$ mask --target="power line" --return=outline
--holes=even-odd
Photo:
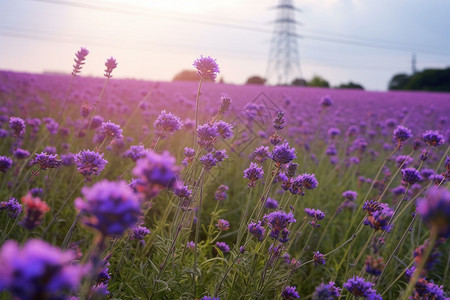
[[[152,15],[158,17],[163,17],[166,19],[172,19],[176,21],[198,24],[203,25],[228,28],[263,33],[272,33],[271,30],[253,26],[227,22],[222,22],[207,20],[203,18],[191,18],[175,13],[159,12],[155,14],[152,10],[142,7],[123,6],[113,5],[106,5],[96,4],[94,0],[88,3],[80,2],[76,2],[68,0],[35,0],[33,1],[81,8],[102,11],[106,11],[123,14],[134,15],[141,15],[145,16]],[[355,38],[346,36],[341,34],[341,37],[330,36],[330,34],[321,35],[313,34],[304,34],[296,38],[301,38],[318,41],[348,45],[398,51],[405,51],[409,53],[413,51],[417,53],[431,54],[441,56],[450,56],[450,50],[444,49],[440,50],[435,48],[431,49],[409,45],[400,44],[393,41],[386,41],[361,38]]]

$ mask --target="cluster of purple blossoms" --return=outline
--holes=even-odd
[[[242,178],[246,178],[249,179],[248,187],[252,188],[256,186],[256,182],[264,177],[264,173],[263,168],[259,166],[255,163],[251,162],[250,165],[250,167],[245,170],[244,171],[244,177]]]
[[[376,290],[372,288],[374,284],[370,282],[366,282],[363,278],[356,276],[352,277],[342,286],[355,296],[358,297],[367,297],[365,298],[371,297],[376,294]]]
[[[402,174],[402,182],[404,185],[408,184],[412,185],[422,180],[422,177],[420,176],[420,172],[414,168],[406,168],[401,170]]]
[[[409,164],[413,162],[414,160],[411,156],[407,155],[399,155],[398,157],[397,155],[396,161],[397,167],[403,166],[402,167],[402,168],[406,168]]]
[[[91,124],[89,129],[95,129],[101,126],[104,121],[104,118],[100,116],[97,115],[92,118]]]
[[[333,104],[333,100],[329,97],[331,96],[325,96],[320,99],[320,105],[323,107],[329,107]]]
[[[341,132],[338,128],[331,128],[328,130],[328,134],[331,139],[333,139],[342,133]]]
[[[225,95],[221,96],[221,106],[220,106],[218,114],[222,114],[229,110],[231,106],[232,102],[232,99],[229,97]]]
[[[82,67],[85,63],[86,56],[90,53],[89,52],[86,48],[81,47],[81,49],[75,54],[76,56],[75,60],[74,58],[75,64],[74,66],[73,64],[73,68],[72,75],[75,76],[81,71]]]
[[[133,161],[135,162],[139,159],[145,156],[145,155],[147,151],[143,145],[132,145],[128,150],[123,153],[123,157],[125,157],[129,158]]]
[[[6,209],[10,218],[15,219],[21,214],[22,210],[22,205],[18,202],[16,198],[11,198],[7,201],[4,201],[0,202],[0,210],[2,210]]]
[[[289,191],[293,194],[298,194],[303,196],[304,194],[305,189],[314,189],[318,186],[318,182],[314,174],[310,174],[307,173],[300,175],[294,179],[289,183],[283,183],[289,187]],[[287,180],[290,181],[290,179]]]
[[[337,154],[337,150],[334,144],[330,144],[327,148],[326,151],[326,155],[331,156],[336,156]]]
[[[305,208],[305,212],[309,217],[313,218],[313,220],[309,222],[313,227],[320,227],[320,224],[318,224],[318,221],[323,219],[325,216],[325,215],[321,210],[317,209],[315,209]]]
[[[229,187],[225,185],[220,185],[215,193],[214,198],[215,196],[215,200],[219,201],[223,201],[227,199],[227,197],[228,197],[226,193],[229,189]]]
[[[187,198],[191,196],[192,195],[192,191],[188,186],[184,185],[182,186],[181,186],[174,188],[174,194],[180,198]]]
[[[297,171],[298,165],[297,163],[291,163],[293,162],[289,163],[286,169],[286,171],[285,173],[288,178],[292,178],[295,177],[296,171]]]
[[[228,139],[232,137],[233,137],[233,126],[230,124],[224,121],[220,120],[221,121],[218,121],[213,124],[217,129],[217,131],[222,138],[224,139]]]
[[[425,198],[417,200],[417,208],[423,220],[430,226],[435,228],[438,232],[439,236],[446,238],[450,237],[450,191],[444,187],[432,187],[428,192]]]
[[[335,286],[335,282],[331,281],[327,284],[321,283],[315,290],[312,297],[313,300],[330,300],[337,299],[340,297],[342,289],[339,288]]]
[[[282,299],[287,300],[292,300],[300,298],[300,297],[297,291],[295,286],[286,286],[283,290],[281,294]]]
[[[53,118],[46,117],[48,118],[44,118],[43,120],[46,124],[46,127],[50,134],[52,135],[56,135],[58,133],[59,125]]]
[[[313,259],[314,265],[325,265],[326,261],[324,254],[322,254],[318,251],[317,251],[313,253]]]
[[[57,168],[61,166],[62,164],[62,160],[57,158],[57,155],[47,154],[46,152],[42,152],[39,154],[36,153],[36,157],[29,162],[30,166],[32,166],[38,164],[41,170],[45,170],[49,168]]]
[[[194,159],[195,154],[195,150],[191,148],[187,147],[185,147],[184,150],[185,159],[183,160],[183,164],[186,165],[187,165],[193,161]]]
[[[197,128],[198,141],[197,141],[199,145],[209,152],[213,150],[213,146],[219,134],[217,126],[211,125],[207,123]]]
[[[106,68],[104,76],[108,78],[111,78],[112,76],[111,74],[112,72],[117,66],[118,65],[116,61],[112,56],[111,58],[107,59],[106,63],[105,64]]]
[[[133,170],[133,174],[140,177],[142,181],[137,184],[137,190],[145,194],[149,198],[154,198],[164,189],[173,189],[176,185],[179,168],[175,164],[176,159],[165,150],[161,155],[151,151],[148,151],[145,156],[137,161],[136,166]]]
[[[394,211],[385,203],[380,203],[380,205],[381,209],[379,209],[374,212],[370,215],[368,215],[364,221],[364,225],[369,225],[376,230],[380,230],[388,232],[392,229],[393,225],[394,224],[389,224],[390,221],[394,213]]]
[[[265,229],[262,225],[262,222],[260,221],[256,222],[258,223],[250,222],[248,226],[248,231],[253,235],[260,241],[262,241],[265,233]]]
[[[278,131],[283,129],[284,128],[285,118],[284,120],[285,113],[281,111],[279,111],[278,113],[277,111],[277,116],[274,120],[273,123],[273,127]]]
[[[64,252],[40,240],[33,239],[26,242],[22,248],[14,241],[10,240],[5,243],[0,250],[0,264],[2,267],[0,274],[0,291],[7,290],[11,293],[14,298],[21,299],[63,299],[61,295],[65,292],[69,293],[77,290],[81,280],[88,270],[85,266],[74,264],[75,255],[69,251]]]
[[[265,204],[265,207],[270,209],[274,209],[278,208],[279,204],[278,203],[275,199],[268,197]]]
[[[395,141],[397,141],[400,145],[403,141],[404,142],[409,139],[412,135],[411,130],[407,128],[402,126],[398,126],[393,132],[393,137]]]
[[[216,78],[218,73],[220,72],[218,64],[217,65],[216,60],[210,57],[205,57],[201,56],[201,57],[194,61],[193,66],[197,69],[197,73],[200,78],[203,79],[208,80],[215,81]]]
[[[196,250],[195,249],[195,245],[194,241],[189,241],[188,243],[187,241],[186,247],[192,251]]]
[[[287,228],[289,224],[296,222],[296,220],[291,212],[287,213],[283,211],[279,210],[271,213],[263,217],[264,222],[268,224],[271,229],[270,236],[275,239],[278,239],[281,232],[280,241],[283,243],[287,241],[287,236],[289,232]]]
[[[375,257],[370,255],[369,254],[365,260],[365,271],[369,274],[376,276],[379,276],[382,272],[385,266],[383,257]]]
[[[57,152],[56,148],[52,146],[46,146],[43,151],[44,152],[48,154],[56,154]]]
[[[199,300],[220,300],[220,298],[218,297],[204,296]]]
[[[221,231],[225,231],[229,229],[230,229],[230,225],[229,221],[228,221],[224,219],[219,219],[216,225],[217,228]]]
[[[78,172],[80,172],[86,179],[88,181],[90,180],[92,175],[99,175],[103,171],[105,167],[108,162],[107,160],[103,159],[103,154],[89,150],[84,150],[75,155],[75,160]]]
[[[431,146],[438,146],[444,143],[445,141],[443,135],[439,134],[439,132],[438,131],[434,131],[428,130],[422,135],[423,141],[430,145]]]
[[[4,173],[8,171],[12,166],[13,162],[12,159],[9,158],[5,156],[0,156],[0,171]]]
[[[377,211],[383,210],[384,209],[382,204],[381,203],[374,200],[367,200],[363,205],[363,210],[367,212],[368,215],[371,215]]]
[[[165,110],[163,110],[153,124],[153,127],[155,131],[155,135],[162,139],[166,138],[166,134],[168,133],[171,135],[175,132],[179,130],[183,125],[183,124],[179,118],[170,112],[168,113],[167,114]]]
[[[216,242],[216,248],[218,249],[224,254],[228,253],[230,251],[230,247],[224,242]]]
[[[203,156],[199,159],[203,166],[205,170],[209,171],[212,167],[217,165],[217,161],[218,162],[213,153],[207,153],[207,154]]]
[[[270,153],[269,152],[269,147],[267,146],[261,146],[257,148],[256,149],[252,155],[253,155],[255,160],[260,163],[264,162],[265,160],[269,158]]]
[[[10,117],[9,123],[9,127],[11,128],[13,136],[17,138],[17,137],[21,137],[25,132],[25,129],[26,125],[25,121],[19,117]]]
[[[85,225],[92,227],[96,229],[105,236],[112,235],[120,235],[129,228],[135,225],[141,212],[139,200],[132,189],[124,181],[112,182],[107,180],[103,180],[90,187],[83,187],[81,191],[86,201],[80,198],[75,199],[75,206],[84,216],[82,220]]]
[[[278,145],[275,146],[273,151],[270,154],[270,158],[276,162],[277,163],[277,167],[279,167],[284,164],[286,164],[290,162],[294,159],[296,158],[295,148],[290,148],[288,143],[286,141],[285,143]]]
[[[347,200],[353,202],[355,201],[358,195],[356,191],[349,190],[342,192],[342,196]]]
[[[143,246],[145,246],[145,242],[144,240],[145,236],[151,233],[150,229],[149,229],[146,227],[139,225],[137,226],[135,226],[132,230],[131,240],[139,240]]]
[[[121,126],[116,124],[109,121],[107,122],[103,122],[101,125],[101,131],[104,136],[113,138],[114,139],[122,139],[123,137],[122,132],[124,131],[119,127]]]
[[[29,151],[25,150],[26,149],[17,148],[14,153],[14,157],[16,157],[18,159],[23,159],[27,158],[31,155]]]

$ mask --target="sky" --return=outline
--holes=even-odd
[[[270,46],[277,16],[280,10],[275,8],[280,0],[99,0],[0,0],[0,69],[27,72],[60,72],[71,74],[74,54],[83,46],[90,51],[80,76],[102,76],[106,59],[112,56],[118,61],[118,67],[113,73],[114,77],[169,81],[182,70],[194,70],[192,63],[201,55],[215,58],[221,70],[220,76],[226,83],[244,84],[250,76],[268,77],[270,85],[277,83],[272,72],[266,74]],[[333,86],[351,81],[361,84],[368,90],[386,90],[390,79],[397,73],[412,73],[412,58],[415,53],[417,70],[450,67],[450,35],[449,0],[293,0],[294,5],[300,10],[294,12],[294,17],[299,24],[295,26],[300,64],[300,76],[307,80],[316,75],[323,77]]]

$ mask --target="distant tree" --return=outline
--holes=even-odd
[[[192,70],[184,70],[175,75],[175,76],[173,79],[173,81],[198,81],[199,79],[199,78],[196,71]]]
[[[364,87],[361,85],[357,83],[354,83],[350,81],[349,83],[344,83],[339,85],[337,88],[344,89],[357,89],[364,90]]]
[[[402,73],[403,74],[397,74],[393,76],[388,85],[388,89],[391,90],[401,90],[405,89],[406,85],[408,82],[410,78],[410,76],[406,74]]]
[[[450,67],[445,69],[427,69],[421,72],[417,73],[410,77],[404,89],[411,90],[439,91],[450,91]]]
[[[266,81],[267,80],[259,76],[252,76],[247,79],[246,84],[253,84],[260,85],[264,85]]]
[[[293,86],[307,86],[307,81],[303,79],[299,78],[297,78],[295,79],[291,82],[292,87]]]
[[[329,83],[323,78],[317,75],[315,75],[308,83],[307,85],[309,86],[318,87],[329,87]]]

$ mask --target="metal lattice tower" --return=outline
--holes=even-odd
[[[297,40],[299,37],[296,32],[296,27],[299,23],[295,19],[295,13],[300,10],[293,5],[293,0],[279,0],[279,4],[275,8],[277,11],[277,17],[275,21],[275,26],[270,46],[269,57],[266,72],[266,78],[269,82],[275,78],[277,84],[290,84],[295,78],[302,78],[300,66],[300,60]]]

